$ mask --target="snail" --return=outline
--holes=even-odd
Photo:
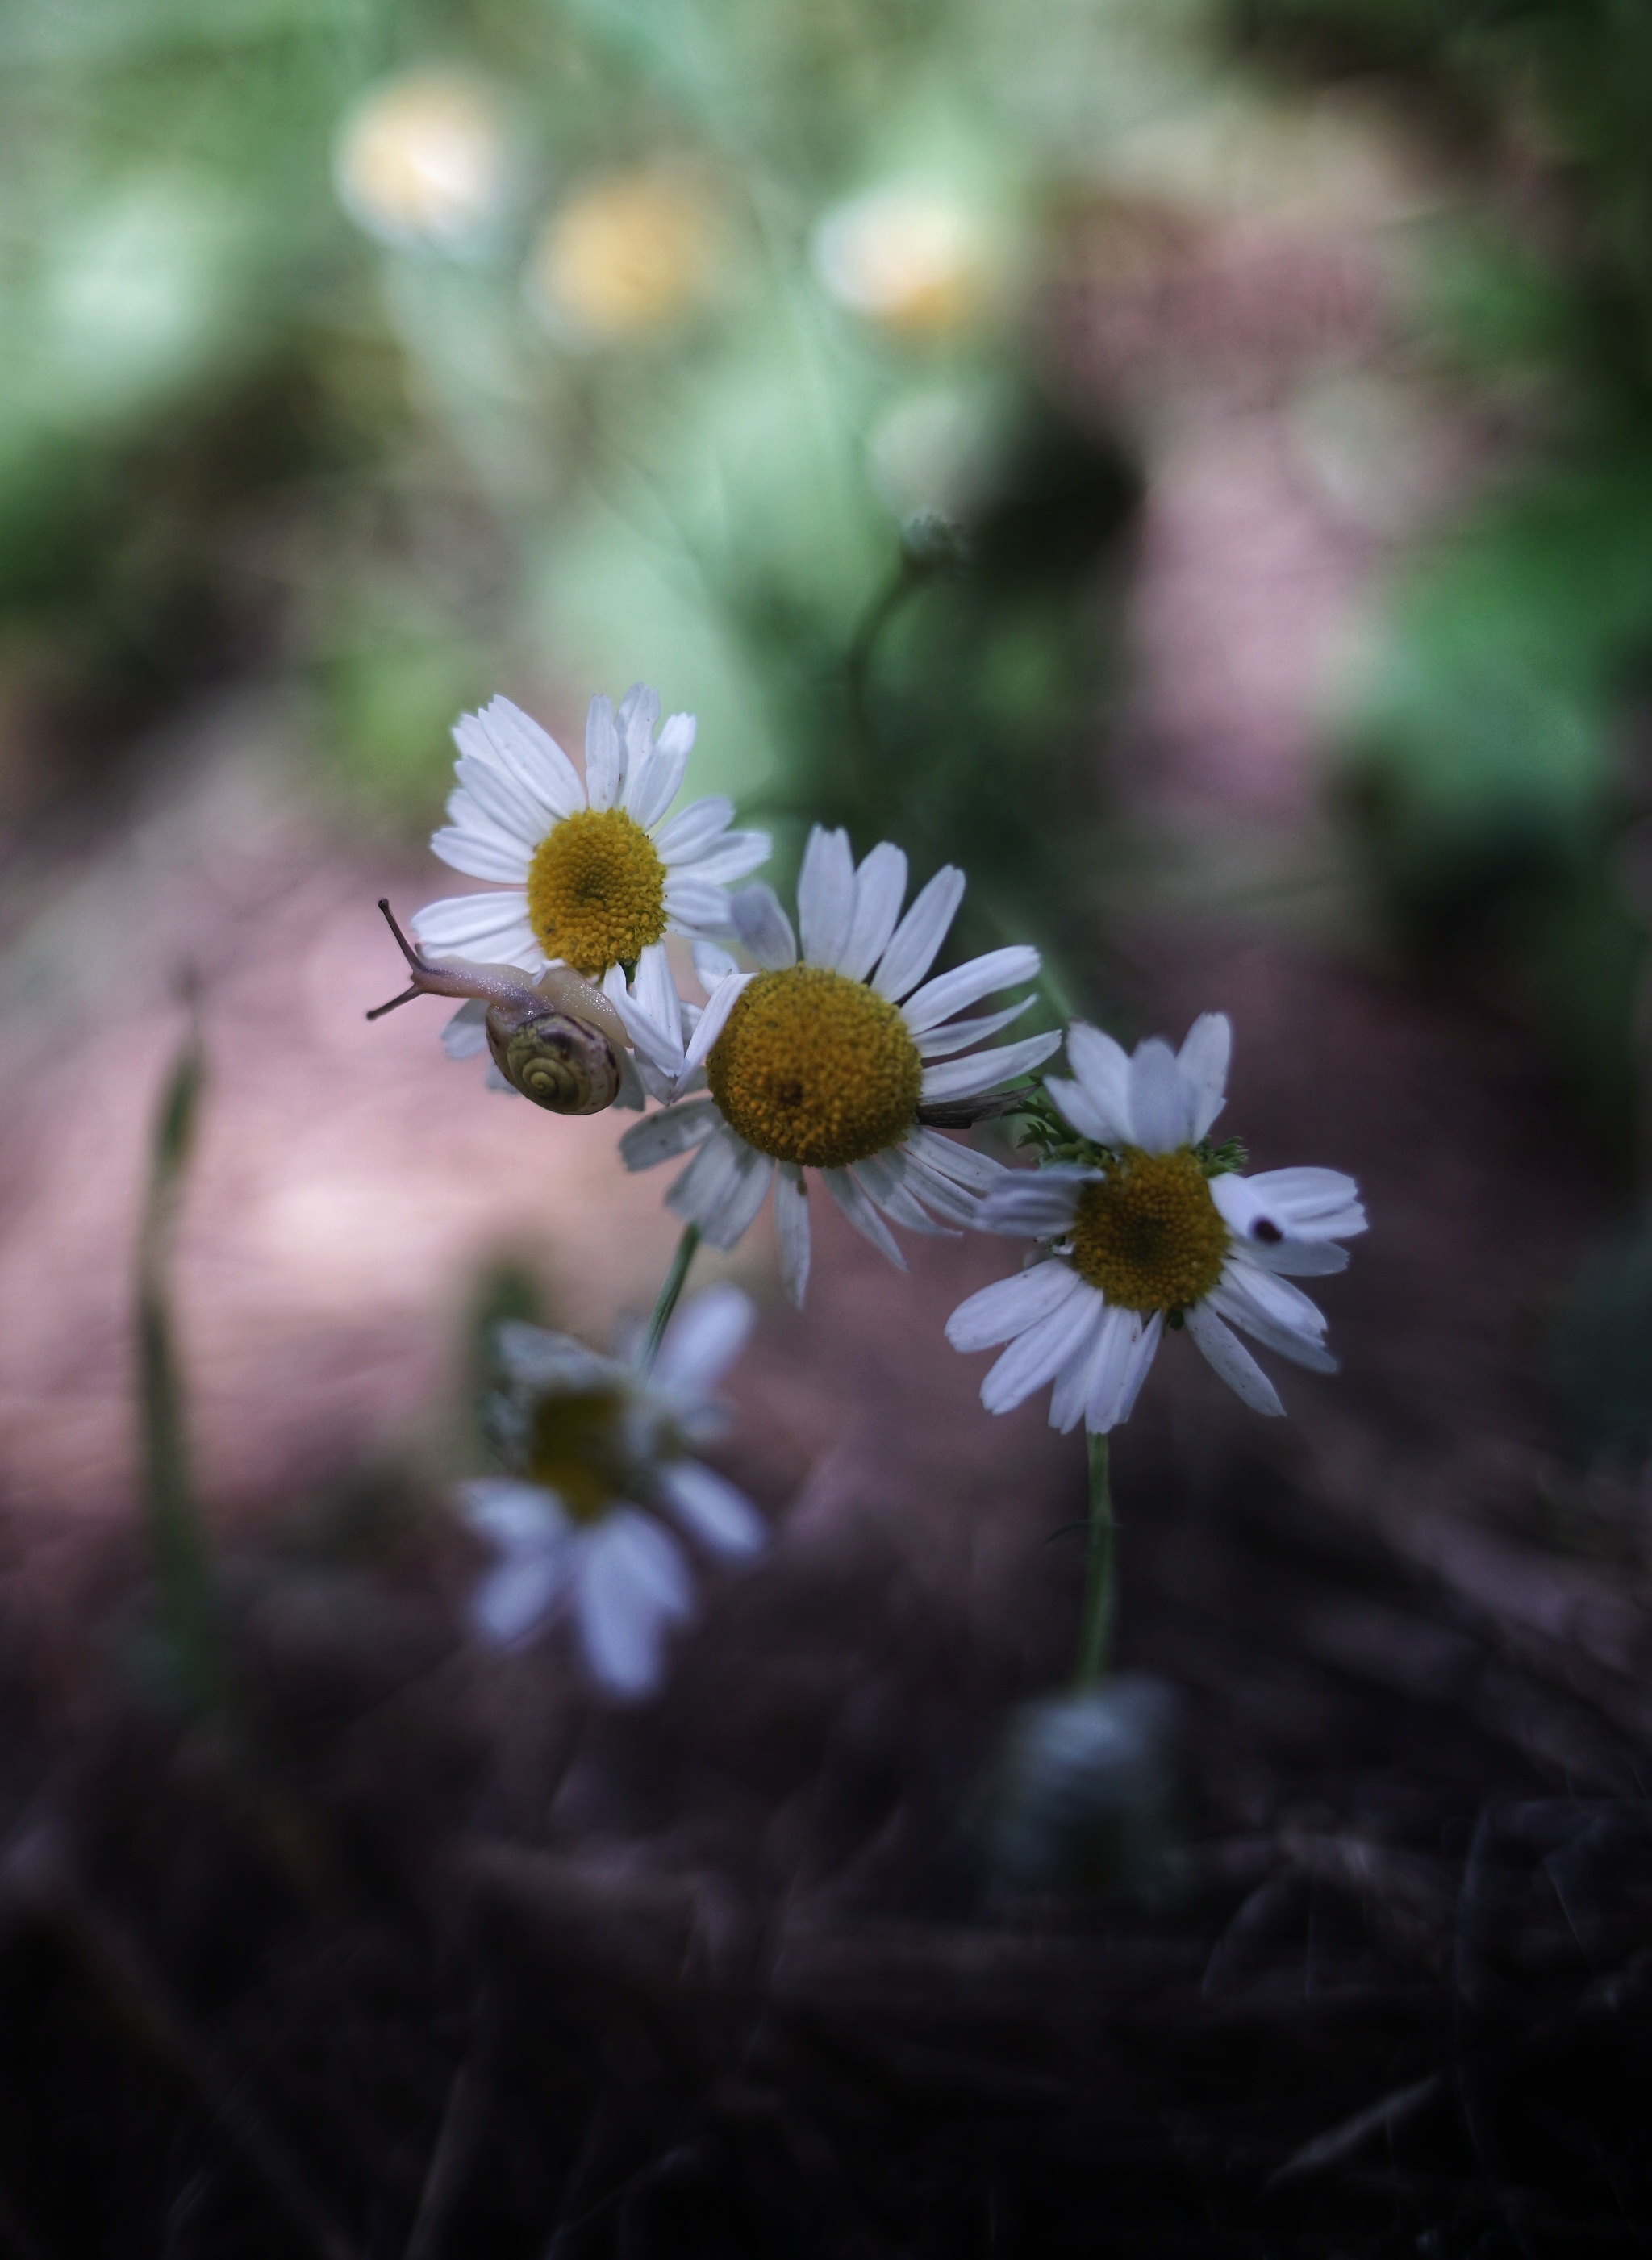
[[[532,982],[518,967],[430,960],[404,936],[384,898],[378,905],[414,976],[409,988],[365,1016],[372,1021],[420,994],[486,1000],[485,1028],[489,1048],[498,1070],[516,1091],[550,1112],[572,1115],[594,1113],[612,1105],[621,1089],[626,1033],[619,1014],[604,991],[569,967],[554,965]]]

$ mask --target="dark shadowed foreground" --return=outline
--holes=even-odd
[[[155,1677],[136,1542],[98,1523],[46,1549],[38,1515],[14,1521],[0,1605],[0,2253],[25,2256],[596,2256],[1548,2255],[1641,2250],[1652,2207],[1652,1802],[1647,1556],[1632,1505],[1570,1474],[1539,1383],[1541,1315],[1606,1208],[1598,1171],[1510,1032],[1402,986],[1234,935],[1141,946],[1141,991],[1166,1026],[1225,1005],[1241,1029],[1232,1119],[1262,1167],[1303,1158],[1358,1169],[1377,1227],[1327,1298],[1348,1369],[1337,1382],[1288,1381],[1289,1424],[1253,1421],[1173,1342],[1118,1454],[1125,1588],[1121,1661],[1178,1691],[1178,1843],[1148,1898],[1012,1891],[983,1856],[982,1784],[1012,1708],[1062,1678],[1076,1612],[1075,1541],[1048,1538],[1082,1508],[1082,1455],[1025,1413],[990,1422],[939,1334],[946,1310],[1006,1260],[991,1244],[919,1248],[908,1280],[831,1232],[806,1319],[770,1309],[738,1378],[741,1423],[726,1463],[777,1520],[768,1563],[711,1591],[661,1701],[619,1712],[583,1694],[557,1641],[501,1659],[465,1643],[461,1605],[477,1563],[441,1502],[383,1461],[251,1484],[222,1573],[233,1697],[210,1727],[182,1722]]]

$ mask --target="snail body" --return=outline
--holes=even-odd
[[[408,990],[367,1015],[371,1020],[422,993],[485,1002],[484,1025],[489,1050],[500,1073],[518,1093],[553,1112],[571,1115],[596,1113],[611,1105],[619,1094],[624,1074],[625,1028],[616,1007],[602,990],[569,967],[553,966],[532,981],[515,967],[428,959],[406,940],[383,899],[379,904],[413,976]]]

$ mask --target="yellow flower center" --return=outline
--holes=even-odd
[[[1127,1148],[1119,1166],[1080,1192],[1073,1233],[1072,1262],[1083,1277],[1118,1307],[1145,1312],[1186,1308],[1202,1300],[1219,1282],[1226,1256],[1229,1232],[1211,1196],[1208,1182],[1193,1150],[1186,1148],[1155,1155]]]
[[[726,1119],[741,1138],[762,1153],[803,1166],[839,1169],[898,1141],[915,1122],[922,1077],[922,1060],[898,1008],[862,983],[822,968],[797,966],[758,974],[742,992],[707,1060],[709,1089]]]
[[[613,963],[631,964],[665,933],[665,869],[648,835],[623,810],[579,811],[558,823],[536,848],[526,883],[530,922],[547,957],[562,960],[585,976],[596,978]]]
[[[600,1520],[619,1499],[635,1497],[640,1475],[625,1446],[625,1406],[620,1391],[611,1389],[545,1395],[533,1411],[526,1471],[530,1480],[556,1493],[571,1519],[583,1525]]]

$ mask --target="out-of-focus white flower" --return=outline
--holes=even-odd
[[[458,69],[432,69],[399,75],[373,87],[349,112],[336,139],[333,165],[336,190],[347,212],[368,232],[394,247],[464,253],[483,241],[513,202],[518,170],[504,101],[485,82]]]
[[[770,844],[766,833],[731,831],[733,805],[724,797],[704,797],[667,820],[695,741],[694,717],[675,714],[659,730],[659,696],[639,683],[616,712],[607,697],[594,697],[588,711],[585,776],[539,724],[502,697],[455,726],[457,787],[447,802],[448,825],[433,835],[433,852],[457,870],[497,883],[495,891],[440,899],[421,908],[411,923],[420,943],[433,951],[540,972],[547,963],[566,963],[619,999],[633,998],[625,968],[633,968],[636,999],[650,1020],[679,1010],[663,942],[668,932],[698,939],[732,931],[728,886],[765,861]],[[451,1057],[478,1055],[485,1047],[485,1005],[468,1003],[451,1019],[443,1038]]]
[[[826,214],[815,231],[812,247],[815,268],[828,295],[846,309],[891,333],[915,340],[943,337],[969,327],[983,314],[995,293],[997,264],[989,236],[978,216],[959,200],[927,186],[894,183],[865,193]]]
[[[726,251],[723,210],[703,180],[684,169],[657,168],[607,175],[575,190],[546,220],[530,260],[526,281],[530,302],[550,327],[572,343],[590,346],[623,343],[667,331],[710,304],[716,293]]]
[[[1279,1355],[1313,1370],[1334,1371],[1319,1309],[1284,1275],[1324,1275],[1345,1269],[1348,1253],[1334,1242],[1367,1228],[1354,1179],[1331,1169],[1297,1167],[1247,1176],[1216,1167],[1203,1143],[1224,1103],[1232,1031],[1225,1014],[1204,1014],[1176,1054],[1160,1038],[1141,1042],[1132,1055],[1098,1029],[1075,1022],[1067,1041],[1076,1079],[1048,1078],[1049,1098],[1097,1159],[1005,1174],[981,1209],[983,1228],[1046,1242],[1048,1257],[966,1299],[948,1321],[948,1339],[964,1353],[1008,1344],[983,1384],[982,1400],[990,1412],[1006,1412],[1052,1381],[1051,1425],[1104,1433],[1128,1418],[1167,1325],[1187,1331],[1216,1371],[1253,1410],[1277,1416],[1284,1409],[1273,1385],[1231,1329],[1236,1326]]]
[[[672,1105],[627,1132],[619,1149],[628,1169],[642,1170],[698,1148],[667,1203],[717,1248],[732,1248],[754,1220],[772,1184],[784,1284],[796,1303],[804,1300],[811,1250],[805,1171],[814,1170],[844,1214],[900,1269],[905,1262],[884,1219],[929,1234],[975,1221],[979,1198],[1004,1174],[995,1162],[946,1138],[924,1118],[962,1109],[1043,1062],[1061,1041],[1054,1033],[984,1050],[969,1048],[1007,1026],[1033,999],[974,1018],[953,1017],[992,994],[1032,981],[1041,969],[1038,951],[1025,946],[998,950],[926,981],[964,893],[964,874],[949,865],[936,874],[902,918],[908,865],[901,849],[882,842],[855,868],[847,833],[815,827],[805,855],[797,897],[803,949],[773,891],[760,884],[733,896],[734,929],[762,970],[742,973],[723,951],[701,948],[695,955],[709,998],[690,1040],[616,998],[640,1059],[670,1075],[679,1099],[704,1080],[710,1096]]]
[[[866,450],[872,483],[883,502],[902,520],[931,514],[953,522],[968,519],[990,489],[998,464],[987,403],[952,387],[934,387],[904,394],[886,410],[871,430]]]
[[[692,1584],[679,1528],[713,1555],[730,1561],[751,1557],[767,1543],[764,1524],[746,1496],[692,1454],[726,1426],[726,1412],[712,1392],[742,1349],[754,1317],[750,1298],[726,1284],[707,1289],[685,1305],[668,1329],[653,1369],[596,1353],[574,1338],[511,1321],[497,1330],[507,1384],[490,1407],[494,1437],[512,1476],[466,1483],[461,1493],[467,1520],[497,1548],[498,1560],[473,1595],[474,1621],[485,1638],[507,1646],[526,1640],[557,1609],[572,1613],[588,1668],[602,1685],[620,1697],[642,1697],[660,1684],[667,1630],[692,1613]]]

